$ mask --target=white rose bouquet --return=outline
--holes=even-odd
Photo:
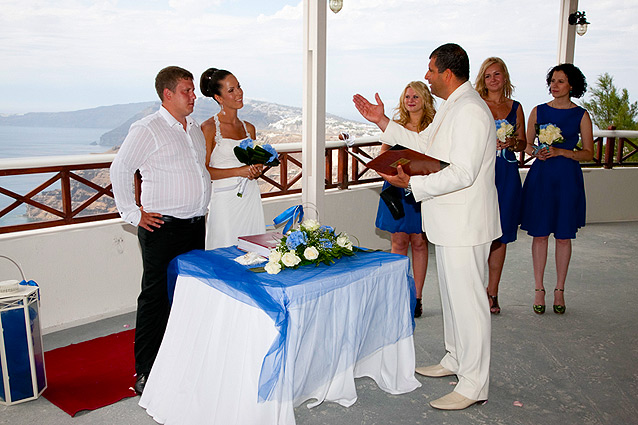
[[[534,154],[535,154],[542,149],[545,148],[549,151],[549,147],[555,144],[564,142],[560,128],[554,124],[549,123],[547,124],[537,125],[537,132],[538,146],[535,147]]]
[[[505,119],[501,120],[495,120],[496,130],[497,139],[502,143],[507,143],[509,139],[515,137],[516,130],[516,126],[511,124]],[[515,158],[512,160],[507,158],[506,154],[505,149],[501,149],[497,151],[497,156],[505,158],[509,162],[516,162]],[[512,152],[514,148],[510,147],[506,149]]]
[[[496,120],[495,123],[497,131],[496,133],[498,140],[504,143],[510,138],[514,136],[516,128],[506,120],[504,119],[502,120]]]
[[[306,219],[299,225],[299,229],[294,229],[288,232],[280,241],[277,247],[271,250],[268,262],[262,269],[258,268],[252,271],[265,271],[270,274],[276,274],[285,268],[296,268],[301,265],[313,264],[317,265],[321,263],[329,265],[334,263],[338,259],[345,255],[350,256],[360,248],[354,247],[347,234],[343,233],[337,234],[332,227],[320,224],[316,219]]]

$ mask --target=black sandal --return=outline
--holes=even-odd
[[[414,315],[415,318],[421,317],[422,313],[422,300],[421,298],[417,298],[416,301],[416,303]]]
[[[498,296],[494,296],[487,294],[487,295],[490,302],[490,313],[495,315],[500,314],[501,310],[499,305],[498,302]]]

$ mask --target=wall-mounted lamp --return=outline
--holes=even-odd
[[[584,10],[583,12],[578,11],[569,15],[568,22],[571,25],[576,25],[576,31],[579,36],[583,36],[587,31],[589,23],[586,19]]]
[[[342,9],[343,5],[343,0],[329,0],[329,6],[331,10],[335,13],[337,13]]]

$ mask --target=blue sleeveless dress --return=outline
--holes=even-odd
[[[549,158],[545,161],[535,160],[530,169],[523,186],[523,204],[521,228],[527,231],[529,235],[537,237],[548,236],[553,233],[556,239],[571,239],[575,238],[577,230],[585,225],[585,217],[586,205],[583,175],[579,162],[562,156]],[[567,109],[555,109],[546,104],[537,106],[537,124],[544,124],[552,123],[560,128],[565,142],[553,145],[556,148],[574,150],[579,140],[580,124],[586,109],[579,107]]]
[[[375,225],[378,229],[387,231],[391,233],[403,232],[408,234],[413,233],[422,233],[421,208],[421,204],[414,199],[413,195],[405,196],[405,189],[398,188],[402,196],[402,200],[405,216],[400,219],[395,220],[390,211],[383,200],[379,200],[378,208]],[[382,188],[385,189],[391,185],[385,181]]]
[[[517,237],[518,226],[521,218],[522,187],[515,153],[504,148],[496,159],[495,166],[495,182],[497,190],[501,225],[503,235],[497,240],[503,243],[507,243],[515,241]],[[505,120],[515,126],[517,117],[516,113],[520,104],[516,101],[513,101],[512,108]]]

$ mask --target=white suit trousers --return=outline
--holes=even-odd
[[[488,396],[491,334],[491,321],[484,283],[491,242],[477,246],[461,247],[436,246],[436,257],[442,305],[445,345],[447,353],[439,364],[457,374],[459,381],[454,391],[472,400],[486,400]]]

